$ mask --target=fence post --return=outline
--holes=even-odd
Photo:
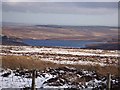
[[[36,70],[33,70],[32,73],[32,85],[31,90],[35,90],[35,80],[36,74]]]
[[[107,90],[110,90],[111,88],[111,75],[112,74],[108,73],[107,80]]]

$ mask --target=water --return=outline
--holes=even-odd
[[[26,39],[22,41],[24,42],[23,43],[33,46],[46,46],[50,47],[48,46],[57,47],[64,47],[77,48],[84,48],[87,46],[85,45],[92,44],[100,43],[101,42],[90,41],[76,40],[36,40],[30,39]]]

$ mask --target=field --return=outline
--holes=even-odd
[[[8,36],[8,37],[12,37],[24,39],[37,39],[46,40],[44,39],[53,40],[89,40],[104,41],[104,40],[109,41],[117,41],[118,39],[118,28],[114,27],[104,27],[100,26],[102,27],[96,26],[60,26],[52,25],[54,26],[50,25],[38,25],[34,26],[26,25],[27,26],[23,25],[25,26],[11,25],[7,25],[3,26],[2,34]]]
[[[7,79],[7,77],[1,78],[1,80],[6,80],[1,84],[4,88],[6,87],[10,88],[10,87],[14,88],[19,87],[23,88],[30,87],[31,85],[31,77],[30,79],[31,74],[31,70],[35,69],[39,73],[37,78],[36,79],[36,88],[42,88],[40,87],[47,88],[53,88],[57,87],[62,88],[67,88],[73,86],[76,88],[92,88],[90,89],[97,88],[106,88],[106,78],[109,72],[112,76],[112,80],[113,84],[112,83],[112,88],[119,88],[117,83],[119,78],[117,77],[120,75],[119,72],[118,57],[119,59],[118,51],[116,50],[101,50],[83,49],[67,48],[63,48],[53,47],[55,48],[47,47],[43,47],[23,46],[8,46],[2,45],[2,49],[0,54],[2,58],[2,68],[5,68],[1,71],[1,75],[3,75],[7,72],[11,71],[11,76],[10,74],[11,79]],[[18,80],[18,77],[21,78],[20,72],[26,72],[27,69],[27,74],[22,75],[22,79],[25,79],[23,80]],[[13,81],[14,85],[7,85],[6,83],[11,81],[12,79]],[[14,86],[15,82],[16,83],[20,84],[18,86]],[[45,77],[43,78],[42,74],[45,74]],[[24,83],[24,85],[20,83],[20,81]],[[16,74],[17,73],[19,74],[17,77]],[[26,78],[29,76],[29,79]],[[91,84],[91,82],[95,82]],[[9,68],[10,70],[7,69]]]
[[[113,67],[118,68],[118,51],[114,50],[108,51],[110,50],[101,50],[77,49],[58,48],[37,47],[25,46],[3,46],[1,56],[2,54],[2,59],[3,67],[8,67],[13,69],[16,68],[25,68],[32,69],[33,67],[37,68],[41,68],[45,69],[47,67],[56,67],[69,65],[70,66],[79,67],[83,68],[81,67],[88,66],[84,68],[87,68],[92,67],[89,69],[97,69],[93,67],[101,67],[101,69],[104,68],[103,70],[105,70],[105,66],[107,70],[108,66],[109,68]],[[112,68],[114,70],[109,71],[115,74],[115,71],[117,74],[117,71]],[[108,71],[106,71],[104,72],[108,73]],[[98,68],[97,71],[99,71]],[[102,74],[103,72],[103,71],[101,72]],[[29,65],[28,63],[29,61]],[[24,62],[26,63],[23,63]]]

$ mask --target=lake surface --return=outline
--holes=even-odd
[[[85,45],[92,44],[100,43],[102,42],[89,41],[75,40],[38,40],[30,39],[27,39],[23,40],[23,43],[33,46],[46,46],[50,47],[48,46],[57,47],[64,47],[77,48],[84,48],[87,46]]]

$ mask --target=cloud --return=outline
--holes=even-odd
[[[119,2],[119,0],[4,0],[1,2]]]
[[[58,2],[60,3],[56,2],[38,2],[40,3],[36,2],[3,2],[2,7],[3,5],[3,13],[4,11],[7,12],[22,12],[27,13],[25,12],[34,13],[49,13],[64,14],[64,13],[67,14],[113,14],[117,12],[118,4],[117,2]]]

